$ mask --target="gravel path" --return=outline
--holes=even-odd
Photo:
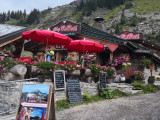
[[[93,103],[91,103],[87,105],[83,104],[85,105],[76,106],[69,109],[64,109],[66,110],[56,112],[56,120],[160,120],[160,92],[156,92],[158,93],[147,94],[138,96],[125,97],[123,98],[109,100]]]

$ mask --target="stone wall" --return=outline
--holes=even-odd
[[[80,82],[81,93],[82,95],[86,93],[89,95],[94,95],[92,96],[97,95],[98,95],[98,83],[90,83]],[[68,98],[67,97],[67,93],[66,89],[64,90],[58,90],[54,91],[55,102],[56,101],[62,99]]]

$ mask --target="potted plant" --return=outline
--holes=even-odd
[[[146,68],[149,68],[149,66],[151,63],[152,62],[151,59],[148,58],[144,56],[143,57],[140,61],[140,64],[144,65]]]

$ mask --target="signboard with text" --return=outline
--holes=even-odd
[[[102,88],[106,88],[106,72],[100,72],[99,77],[99,82],[100,80],[99,87]]]
[[[36,85],[26,84],[22,86],[21,96],[20,97],[19,106],[17,111],[16,120],[45,120],[49,120],[49,113],[51,104],[52,94],[53,86],[51,85],[42,85],[38,84]]]
[[[142,33],[136,33],[125,31],[122,33],[120,33],[116,36],[119,38],[127,40],[142,40],[143,38]]]
[[[65,71],[63,70],[55,70],[54,73],[54,84],[55,90],[64,90],[66,86],[65,81]]]
[[[74,79],[68,79],[67,82],[67,91],[69,99],[69,101],[71,104],[75,103],[79,103],[83,101],[82,98],[80,86],[79,80],[76,78]]]
[[[80,31],[80,24],[72,23],[74,22],[66,21],[65,20],[61,22],[54,26],[50,27],[50,30],[56,32],[67,34],[68,33],[79,33]]]
[[[20,58],[16,58],[16,60],[19,60],[23,63],[31,63],[31,57],[18,57]]]

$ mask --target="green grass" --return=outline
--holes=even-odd
[[[94,102],[102,101],[108,99],[113,99],[123,97],[131,96],[135,96],[143,94],[143,93],[129,94],[128,94],[117,89],[115,89],[115,90],[111,92],[107,90],[103,90],[103,93],[104,91],[106,96],[106,94],[108,95],[109,93],[112,97],[111,98],[109,97],[104,96],[104,93],[103,95],[103,96],[96,95],[96,96],[89,95],[86,93],[83,95],[82,96],[83,102],[82,103],[78,103],[70,104],[68,100],[69,99],[64,99],[56,101],[56,111],[59,111],[70,108],[71,107],[80,105],[85,104],[86,104]],[[160,87],[158,87],[152,84],[146,85],[141,84],[141,83],[136,82],[132,84],[136,87],[142,87],[139,89],[142,89],[144,91],[144,94],[158,92],[156,91],[160,91]]]
[[[138,13],[139,14],[148,14],[152,12],[160,12],[160,1],[158,0],[134,0],[135,7],[130,9],[132,10],[130,11]]]
[[[141,14],[139,15],[144,14],[148,14],[152,12],[158,12],[156,13],[160,12],[160,0],[135,0],[130,2],[135,4],[135,7],[132,7],[130,10],[131,12]],[[109,10],[110,14],[108,14],[108,15],[103,18],[106,19],[106,20],[114,17],[121,11],[122,11],[123,8],[125,8],[125,5],[121,5],[117,7],[112,10]]]
[[[115,8],[115,9],[108,11],[111,13],[109,14],[108,15],[103,18],[106,19],[106,20],[114,17],[121,11],[122,11],[122,10],[125,6],[124,5],[120,5],[120,6]]]

